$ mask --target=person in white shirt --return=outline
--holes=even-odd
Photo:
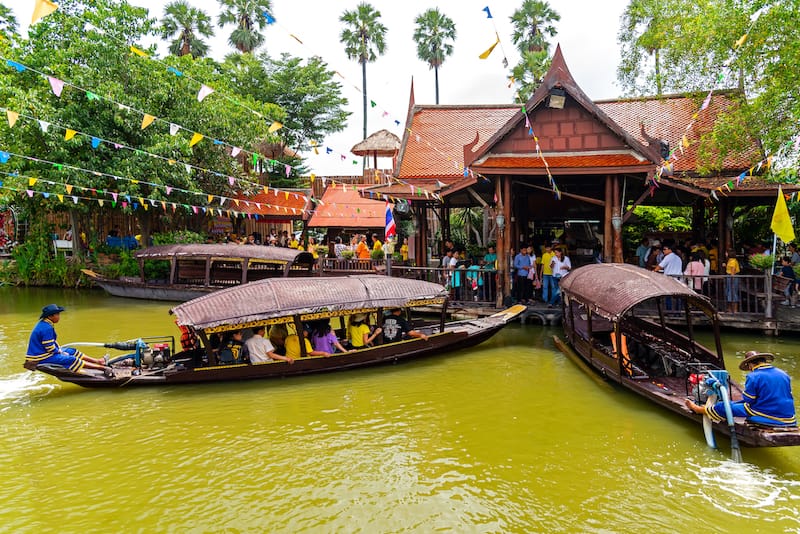
[[[571,271],[571,261],[564,253],[563,249],[560,246],[553,249],[554,255],[550,263],[553,278],[556,284],[555,290],[552,294],[548,303],[548,307],[553,307],[560,301],[560,290],[558,283],[560,279]]]
[[[253,336],[244,343],[249,353],[250,362],[254,364],[270,362],[274,360],[279,360],[286,361],[291,364],[294,360],[291,358],[277,354],[273,345],[268,339],[264,338],[265,330],[265,326],[258,326],[253,328]]]
[[[674,276],[679,276],[683,274],[682,259],[676,254],[675,254],[672,248],[673,245],[669,243],[665,243],[662,247],[664,256],[660,263],[654,267],[654,271],[658,272],[662,272],[667,275]]]

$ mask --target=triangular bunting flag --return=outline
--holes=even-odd
[[[190,147],[192,147],[202,140],[204,136],[202,134],[195,132],[192,137],[190,141]]]
[[[197,96],[197,101],[201,102],[209,95],[214,92],[214,89],[204,84],[202,84]]]
[[[36,0],[31,20],[31,24],[34,24],[40,19],[51,14],[58,9],[58,4],[53,3],[49,0]]]
[[[48,80],[52,91],[57,97],[61,96],[63,90],[64,82],[61,80],[51,76],[48,76]]]
[[[130,51],[135,54],[142,57],[147,57],[148,55],[147,53],[133,46],[130,46]]]
[[[19,115],[17,112],[13,111],[7,109],[6,112],[9,125],[10,128],[13,128],[18,119]]]
[[[141,129],[144,129],[148,127],[154,121],[156,117],[153,116],[145,113],[141,124]]]
[[[277,121],[273,121],[268,129],[268,133],[273,133],[283,127],[283,124]]]
[[[77,132],[74,130],[70,129],[66,129],[65,136],[65,140],[70,140],[75,136]]]
[[[237,147],[233,147],[231,151],[231,156],[234,157],[235,157],[241,152],[241,148]]]
[[[172,123],[170,123],[169,129],[169,133],[173,136],[177,134],[180,128],[180,126],[176,124]]]

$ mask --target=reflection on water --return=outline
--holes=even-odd
[[[79,293],[0,289],[4,320],[0,328],[0,461],[4,475],[0,480],[0,525],[13,532],[70,531],[409,531],[525,532],[538,531],[638,532],[649,527],[662,531],[800,531],[796,510],[800,499],[800,449],[742,450],[746,464],[731,464],[727,440],[716,451],[706,448],[701,429],[624,391],[599,386],[552,347],[553,328],[513,325],[479,348],[402,365],[281,380],[119,391],[88,391],[21,369],[24,347],[41,305],[56,301],[68,307],[58,327],[59,341],[104,341],[175,332],[166,305],[109,298],[99,293]],[[783,367],[798,381],[800,369],[792,358],[800,344],[796,340],[725,334],[725,350],[734,361],[752,347],[779,352]]]

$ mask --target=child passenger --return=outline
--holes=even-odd
[[[338,340],[330,325],[329,319],[325,319],[316,322],[311,325],[312,330],[311,335],[311,340],[314,350],[321,351],[331,354],[338,352],[348,352]]]

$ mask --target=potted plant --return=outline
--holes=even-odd
[[[775,256],[773,255],[754,254],[748,257],[748,262],[751,267],[762,270],[771,270],[775,263]]]
[[[341,258],[347,260],[352,260],[355,256],[355,252],[352,250],[346,249],[341,251]]]

